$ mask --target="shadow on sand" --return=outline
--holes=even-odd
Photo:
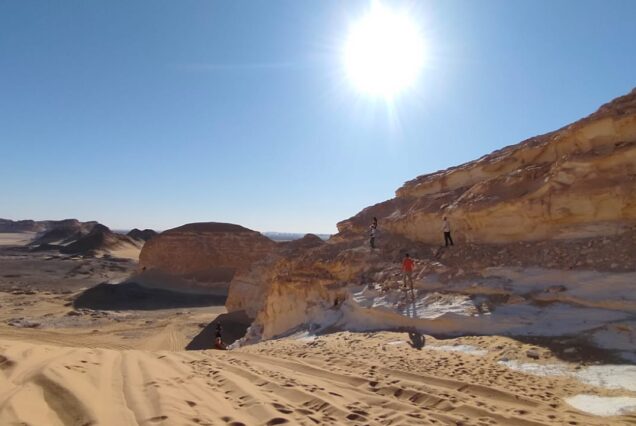
[[[252,321],[243,310],[219,315],[215,320],[210,323],[186,346],[186,350],[198,350],[213,349],[216,332],[216,328],[219,323],[222,325],[222,339],[225,344],[228,345],[243,337],[246,333]]]
[[[73,302],[74,309],[83,308],[101,310],[151,310],[177,308],[192,307],[221,306],[225,304],[226,296],[184,293],[168,290],[145,287],[135,283],[112,284],[102,283],[83,292]]]

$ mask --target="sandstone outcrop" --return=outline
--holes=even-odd
[[[590,116],[560,130],[502,149],[475,161],[443,171],[419,177],[398,189],[395,198],[368,208],[353,217],[338,224],[339,233],[324,243],[293,246],[278,251],[235,276],[226,306],[231,311],[245,310],[255,320],[246,339],[266,339],[291,332],[297,327],[312,328],[312,324],[338,323],[357,309],[355,319],[365,318],[359,329],[382,328],[382,324],[419,327],[427,323],[424,318],[388,319],[396,313],[387,313],[383,324],[381,309],[370,316],[360,313],[361,305],[351,300],[361,288],[395,289],[402,282],[400,262],[407,250],[416,261],[415,285],[424,291],[431,281],[443,289],[449,284],[460,282],[463,294],[469,292],[478,316],[498,304],[531,304],[548,296],[514,290],[514,284],[505,278],[491,276],[491,268],[542,268],[575,276],[593,271],[609,283],[624,280],[625,273],[636,271],[636,90],[609,103]],[[449,216],[458,245],[450,250],[440,248],[442,215]],[[471,320],[439,319],[428,330],[451,330],[461,333],[462,327],[473,327]],[[380,223],[377,251],[369,249],[367,232],[374,216]],[[479,286],[481,279],[489,279],[493,287],[507,289],[505,296],[493,295],[493,289]],[[598,301],[588,301],[580,295],[559,298],[594,307]],[[602,302],[623,315],[632,308],[612,302]],[[385,297],[379,293],[371,299],[369,309]],[[573,283],[567,290],[575,292]],[[544,290],[551,294],[547,283]]]
[[[163,232],[145,244],[140,254],[140,265],[142,269],[155,270],[172,276],[210,284],[231,281],[235,273],[249,268],[255,262],[263,258],[275,249],[276,243],[257,232],[234,224],[209,222],[188,224]]]
[[[427,243],[439,243],[441,234],[441,217],[449,216],[456,240],[480,243],[507,242],[586,237],[620,234],[636,223],[636,90],[605,105],[595,113],[559,130],[501,149],[472,162],[420,177],[406,183],[397,190],[395,198],[368,208],[353,217],[338,224],[340,233],[364,233],[374,216],[379,218],[382,230]]]
[[[275,281],[281,273],[285,274],[293,266],[288,263],[295,253],[322,246],[326,243],[316,235],[308,234],[297,240],[281,243],[266,257],[256,262],[249,268],[243,269],[235,275],[230,284],[226,303],[226,307],[230,312],[239,311],[245,311],[250,318],[255,318],[265,302],[265,293],[267,286],[263,284]]]

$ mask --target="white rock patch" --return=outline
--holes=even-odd
[[[628,414],[636,411],[636,398],[628,397],[603,397],[592,395],[587,395],[581,394],[570,398],[566,398],[565,401],[570,405],[578,410],[599,416],[612,416]]]
[[[477,356],[483,356],[487,354],[487,350],[483,350],[471,345],[445,345],[441,346],[425,346],[424,348],[426,349],[442,351],[459,352]]]

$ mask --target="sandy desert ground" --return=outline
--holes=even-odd
[[[571,363],[550,350],[550,342],[516,340],[499,336],[440,339],[403,332],[299,334],[227,351],[185,349],[211,347],[213,326],[222,319],[228,340],[240,336],[246,325],[242,319],[226,315],[223,306],[183,306],[167,309],[91,309],[72,306],[79,295],[97,284],[122,280],[136,269],[135,261],[107,258],[62,257],[48,252],[32,253],[12,245],[20,239],[7,240],[0,250],[0,425],[184,425],[371,424],[534,425],[551,424],[584,425],[636,424],[636,415],[598,416],[575,409],[576,404],[599,405],[595,397],[620,398],[603,400],[601,408],[636,397],[636,377],[627,365],[617,373],[624,381],[583,380],[574,372],[586,371],[603,361],[603,353],[590,353],[588,357]],[[562,365],[574,374],[536,375],[510,368],[502,359],[532,362],[538,366]],[[530,349],[540,352],[540,360],[530,360],[527,354]]]
[[[97,339],[79,334],[75,343],[86,347],[55,346],[39,343],[38,336],[23,335],[19,340],[0,339],[0,420],[1,424],[60,425],[106,425],[167,424],[171,425],[260,424],[405,424],[524,425],[557,424],[581,425],[634,424],[635,416],[600,417],[584,414],[564,402],[564,398],[578,395],[625,396],[625,390],[609,390],[584,384],[572,378],[535,376],[509,370],[496,362],[496,352],[486,356],[443,349],[465,340],[439,342],[428,337],[425,348],[414,349],[405,333],[382,333],[354,334],[345,332],[307,339],[289,339],[266,342],[232,351],[154,351],[100,348]],[[522,344],[502,338],[471,338],[471,343],[486,347],[510,347],[522,351]]]

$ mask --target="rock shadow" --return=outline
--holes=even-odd
[[[246,315],[245,311],[238,311],[219,315],[210,323],[196,336],[192,340],[186,347],[186,350],[198,350],[213,349],[216,335],[216,328],[219,323],[222,325],[222,339],[225,344],[228,345],[245,336],[248,328],[253,321]]]
[[[150,288],[134,283],[128,283],[114,284],[102,283],[83,292],[74,300],[73,305],[77,310],[81,308],[99,310],[151,310],[192,307],[219,306],[225,304],[227,296],[186,293],[179,292],[163,289]]]

